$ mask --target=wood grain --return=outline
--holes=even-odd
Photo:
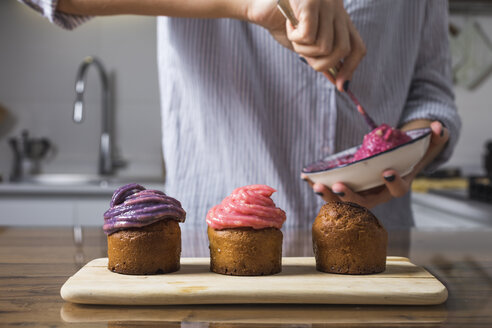
[[[267,306],[262,304],[196,305],[142,306],[135,307],[123,306],[86,305],[71,303],[64,303],[60,313],[63,320],[70,323],[96,323],[116,321],[123,322],[156,322],[160,323],[177,322],[184,322],[201,323],[210,322],[236,324],[241,327],[245,324],[256,324],[262,327],[270,327],[274,325],[298,325],[329,324],[355,324],[359,325],[380,324],[390,324],[395,325],[416,323],[439,324],[446,320],[447,314],[444,305],[426,306],[359,306],[355,312],[353,306],[343,305],[328,305],[312,304],[303,306],[288,304],[274,304]]]
[[[492,229],[435,231],[411,230],[390,232],[388,254],[408,255],[412,262],[423,267],[441,280],[449,292],[448,300],[443,305],[427,306],[347,305],[297,304],[281,304],[267,305],[261,304],[138,306],[81,305],[65,302],[60,295],[60,289],[66,280],[90,260],[106,256],[106,237],[99,227],[83,228],[83,244],[75,244],[71,227],[38,228],[34,227],[0,227],[0,327],[200,327],[278,327],[347,327],[440,327],[465,327],[490,328],[492,324]],[[285,245],[287,256],[312,256],[312,246],[308,231],[293,231],[289,244]],[[206,256],[206,250],[188,248],[188,256]],[[193,242],[193,234],[189,233],[189,243]]]
[[[332,274],[316,271],[314,257],[296,258],[283,258],[282,273],[268,276],[230,276],[218,274],[209,271],[209,258],[183,258],[181,262],[181,270],[175,273],[159,275],[139,276],[113,273],[107,269],[107,258],[102,258],[91,261],[67,281],[61,289],[61,295],[64,300],[76,303],[89,304],[124,305],[214,304],[292,303],[303,304],[380,304],[403,305],[433,305],[443,303],[447,298],[447,290],[439,281],[424,269],[413,264],[406,258],[388,258],[386,272],[369,275],[348,275]]]

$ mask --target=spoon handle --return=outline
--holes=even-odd
[[[366,122],[371,128],[373,130],[377,128],[378,127],[376,123],[374,121],[367,113],[364,108],[360,104],[358,100],[352,92],[351,90],[347,89],[346,93],[347,93],[356,106],[358,111],[364,118]]]

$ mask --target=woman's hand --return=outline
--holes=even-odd
[[[345,81],[349,81],[358,65],[366,53],[366,48],[358,32],[352,23],[349,16],[343,6],[343,0],[288,0],[299,22],[296,27],[286,20],[277,8],[275,0],[251,0],[247,10],[248,20],[268,29],[274,38],[281,44],[297,53],[306,60],[309,65],[319,72],[327,73],[330,68],[335,67],[340,68],[335,80],[331,79],[342,92]]]
[[[437,121],[431,123],[428,121],[421,120],[412,122],[402,128],[402,130],[408,130],[431,125],[432,133],[429,148],[421,161],[417,163],[412,172],[402,178],[396,171],[389,169],[382,172],[381,178],[385,185],[357,193],[352,190],[342,183],[336,183],[330,188],[324,185],[318,183],[314,183],[303,175],[302,178],[308,182],[313,189],[313,191],[322,197],[326,201],[335,200],[350,201],[366,207],[371,208],[395,198],[403,196],[410,190],[412,181],[420,171],[433,161],[433,160],[444,148],[449,137],[449,133],[447,129],[443,127],[441,123]]]

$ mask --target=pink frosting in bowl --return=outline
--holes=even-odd
[[[378,127],[367,134],[364,137],[362,145],[354,155],[353,161],[357,161],[374,155],[396,147],[412,140],[413,139],[404,132],[394,128],[388,125],[383,123]]]
[[[254,229],[275,228],[280,229],[286,219],[286,214],[282,209],[278,208],[270,197],[276,190],[266,185],[249,185],[236,189],[219,204],[211,208],[207,214],[206,219],[207,224],[212,228],[218,230],[229,228],[233,228],[250,227]]]

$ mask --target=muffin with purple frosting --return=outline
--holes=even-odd
[[[109,208],[104,214],[104,221],[103,230],[107,234],[108,248],[108,269],[114,272],[125,274],[142,275],[168,273],[179,270],[180,266],[181,244],[181,231],[178,223],[185,221],[186,213],[182,208],[179,201],[157,190],[148,190],[138,184],[128,184],[117,189],[114,193]]]

